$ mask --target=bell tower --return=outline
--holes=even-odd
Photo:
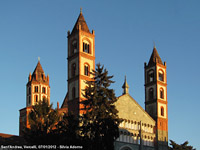
[[[48,100],[49,105],[50,103],[50,92],[49,79],[49,75],[45,76],[45,74],[42,67],[40,63],[40,59],[38,59],[38,62],[36,67],[33,73],[32,72],[32,76],[30,72],[28,79],[28,82],[26,86],[27,90],[26,101],[26,107],[32,106],[36,104],[39,100],[43,100],[44,99]]]
[[[19,127],[19,135],[22,136],[23,134],[24,127],[29,127],[28,116],[32,109],[32,105],[33,106],[39,102],[41,100],[42,100],[46,99],[50,105],[50,90],[49,79],[49,75],[45,76],[45,74],[42,67],[40,63],[40,59],[38,57],[38,62],[35,69],[32,74],[30,73],[28,77],[28,81],[26,85],[26,107],[20,110]]]
[[[81,106],[80,101],[84,99],[83,95],[83,89],[85,89],[86,85],[85,81],[89,81],[92,79],[92,75],[90,72],[95,69],[95,39],[94,30],[92,30],[92,34],[90,31],[87,25],[81,10],[78,18],[71,33],[68,30],[68,59],[67,57],[68,63],[68,111],[73,113],[76,116],[83,113],[82,108],[82,104]]]
[[[156,121],[156,141],[157,149],[160,150],[167,150],[168,148],[168,122],[167,93],[167,81],[166,64],[164,61],[164,65],[159,55],[155,46],[154,46],[152,54],[149,61],[148,66],[146,63],[144,64],[145,76],[145,109],[148,114]]]

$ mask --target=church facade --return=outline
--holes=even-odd
[[[123,89],[123,94],[117,98],[118,100],[115,105],[119,112],[118,115],[124,121],[120,124],[119,137],[115,143],[115,150],[168,150],[168,120],[167,97],[167,93],[166,62],[163,63],[159,55],[155,46],[154,47],[149,62],[144,64],[145,80],[145,111],[129,93],[129,87],[126,78],[122,87]],[[68,80],[68,91],[60,108],[58,103],[57,106],[60,113],[67,112],[72,112],[76,115],[79,115],[83,113],[82,108],[83,107],[79,102],[84,99],[82,93],[86,86],[85,81],[90,81],[94,77],[89,73],[95,69],[95,34],[94,30],[90,31],[88,27],[81,11],[72,31],[68,31],[68,72],[67,76]],[[49,74],[46,77],[39,60],[38,63],[32,74],[30,72],[28,79],[26,101],[26,107],[20,110],[20,135],[22,135],[23,124],[28,125],[28,115],[32,108],[32,106],[36,104],[38,100],[48,99],[49,104],[50,102],[50,97]]]
[[[119,112],[118,116],[124,120],[120,125],[120,135],[116,142],[115,141],[115,146],[116,150],[134,150],[138,149],[143,150],[168,150],[168,122],[167,99],[167,88],[166,67],[166,63],[163,63],[155,47],[154,46],[149,62],[144,64],[145,80],[145,110],[137,103],[135,99],[131,97],[128,91],[129,87],[126,78],[123,87],[122,85],[123,90],[123,94],[117,98],[118,100],[115,105]]]

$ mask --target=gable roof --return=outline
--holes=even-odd
[[[138,122],[140,121],[145,122],[151,124],[155,124],[155,120],[138,104],[129,94],[125,94],[118,97],[117,103],[116,101],[115,105],[119,112],[118,113],[119,117],[123,119],[138,121]]]

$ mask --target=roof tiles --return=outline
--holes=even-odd
[[[154,46],[152,54],[149,61],[148,65],[153,65],[157,63],[164,65],[163,64],[163,63],[159,55],[155,46]]]
[[[86,32],[90,33],[89,29],[83,15],[81,11],[80,14],[78,18],[72,31],[72,34],[78,31],[79,29],[79,25],[81,25],[81,30],[85,31]]]

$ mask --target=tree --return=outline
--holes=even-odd
[[[188,146],[188,143],[190,142],[187,141],[180,145],[176,143],[172,140],[170,140],[170,145],[172,146],[168,148],[171,150],[197,150],[192,148],[194,147],[192,146]]]
[[[86,81],[87,85],[87,87],[84,92],[86,92],[83,94],[85,98],[81,103],[84,107],[85,114],[82,115],[82,128],[81,132],[85,139],[88,143],[89,146],[88,149],[103,150],[113,150],[114,148],[114,142],[119,136],[119,131],[118,126],[121,121],[118,116],[117,114],[118,112],[114,104],[117,100],[116,96],[115,95],[114,90],[109,88],[111,84],[115,82],[110,79],[114,76],[108,76],[108,72],[104,67],[99,64],[98,63],[95,71],[94,69],[92,73],[93,77],[92,81]]]
[[[78,145],[76,144],[81,145],[81,137],[79,135],[79,120],[73,115],[69,113],[65,113],[62,118],[58,123],[56,126],[55,135],[57,136],[56,140],[57,138],[57,144],[74,145],[72,144]]]
[[[51,106],[45,98],[43,101],[39,101],[36,105],[33,106],[33,108],[29,114],[28,119],[28,120],[30,127],[26,128],[25,129],[23,134],[26,141],[31,144],[53,144],[54,142],[54,135],[53,131],[55,130],[56,125],[60,119],[57,108],[56,110],[52,109],[52,103]]]

